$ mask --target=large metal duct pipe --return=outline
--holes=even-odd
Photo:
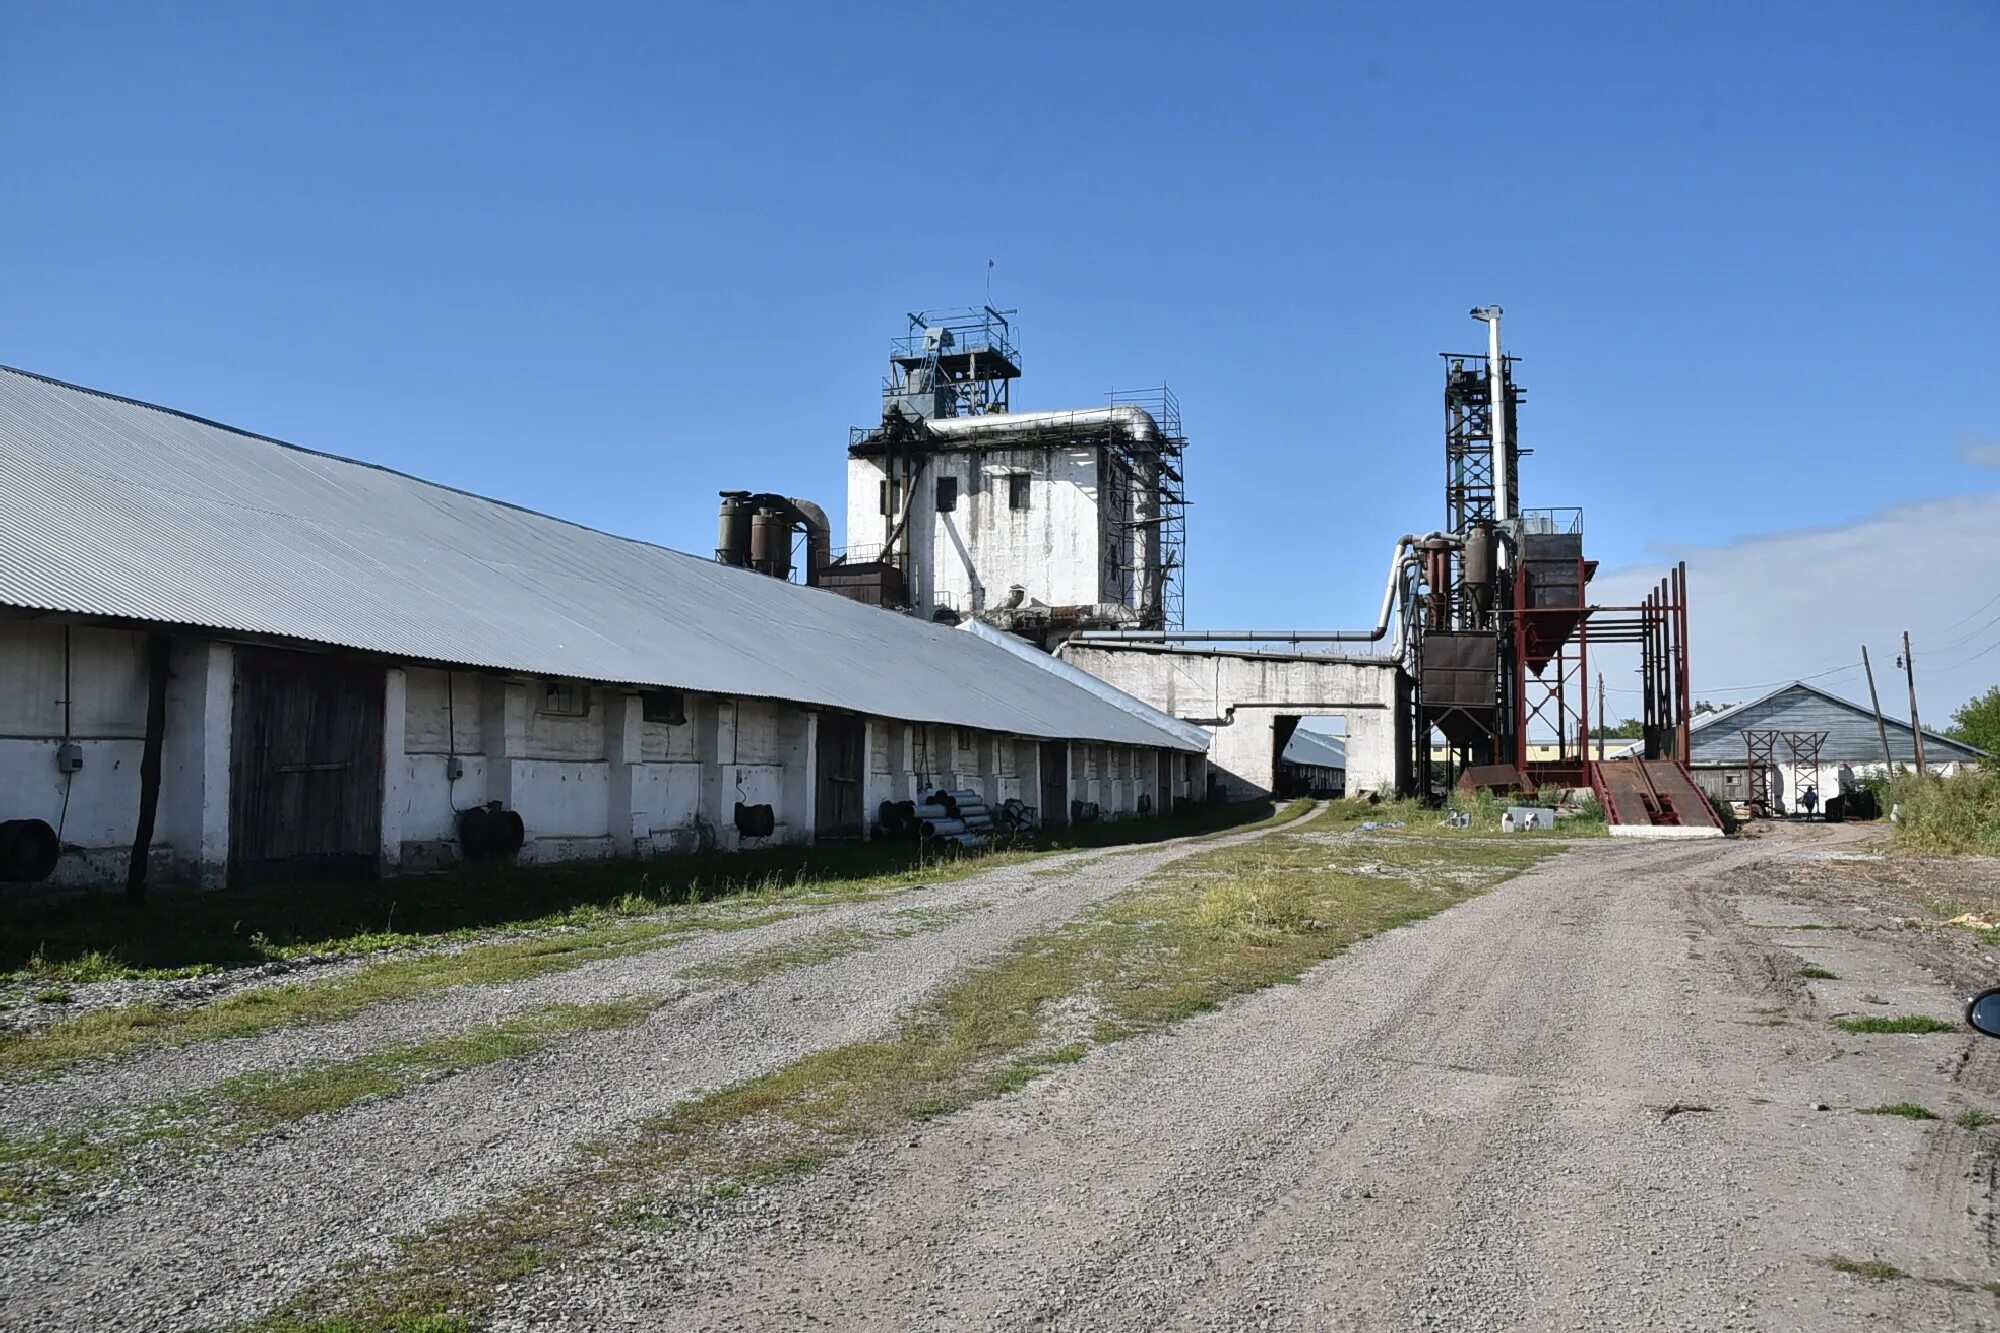
[[[831,564],[831,549],[830,526],[824,509],[810,500],[792,496],[788,502],[806,528],[807,548],[806,583],[817,584],[821,574]]]
[[[1395,611],[1406,568],[1413,559],[1417,539],[1412,533],[1399,538],[1393,552],[1378,621],[1372,630],[1120,630],[1083,631],[1071,636],[1071,642],[1249,642],[1301,643],[1324,642],[1376,642],[1386,637]]]
[[[1471,317],[1489,324],[1489,379],[1491,451],[1494,493],[1495,516],[1503,531],[1508,531],[1512,513],[1512,478],[1509,471],[1508,430],[1508,410],[1505,367],[1501,331],[1502,307],[1497,304],[1471,309]],[[1503,540],[1497,545],[1497,566],[1505,570],[1509,562],[1507,542]]]
[[[992,444],[1063,433],[1086,433],[1108,429],[1117,431],[1133,443],[1159,445],[1163,438],[1155,418],[1143,409],[1129,404],[1103,408],[1044,411],[927,419],[923,425],[931,436],[954,442],[973,441]]]

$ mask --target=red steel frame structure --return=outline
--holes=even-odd
[[[1690,691],[1686,567],[1683,561],[1637,606],[1528,607],[1526,579],[1515,576],[1509,633],[1514,719],[1511,754],[1516,767],[1540,785],[1591,786],[1589,656],[1592,644],[1636,644],[1640,648],[1643,704],[1643,757],[1689,763]],[[1553,759],[1531,760],[1531,726],[1552,734],[1557,751]],[[1578,559],[1577,579],[1580,596],[1585,594],[1595,562]]]
[[[1825,731],[1809,732],[1745,729],[1740,733],[1745,739],[1747,752],[1748,804],[1760,818],[1777,813],[1776,803],[1770,798],[1769,775],[1779,764],[1778,746],[1783,744],[1796,781],[1801,769],[1809,764],[1812,769],[1812,785],[1817,788],[1821,779],[1820,752],[1829,733]],[[1794,793],[1793,800],[1795,812],[1797,797]]]

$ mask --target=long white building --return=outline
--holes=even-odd
[[[52,884],[121,883],[138,845],[155,875],[209,885],[300,875],[383,874],[455,862],[475,836],[531,861],[868,836],[880,805],[942,787],[979,789],[992,803],[1017,798],[1060,823],[1074,802],[1092,802],[1108,817],[1161,812],[1206,787],[1203,732],[975,635],[156,407],[17,371],[0,370],[0,843],[0,874],[21,863],[42,824],[59,844]]]

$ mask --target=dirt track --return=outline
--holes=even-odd
[[[1771,927],[1809,923],[1810,909],[1739,897],[1761,863],[1860,834],[1821,829],[1728,845],[1596,844],[1432,920],[1375,940],[1307,976],[1156,1036],[1098,1051],[1075,1067],[798,1185],[771,1191],[701,1230],[655,1237],[611,1266],[547,1280],[511,1301],[503,1327],[842,1328],[2000,1328],[1994,1296],[1939,1283],[1992,1281],[1993,1130],[1858,1114],[1856,1108],[1910,1099],[1948,1116],[1967,1108],[2000,1109],[2000,1045],[1958,1035],[1848,1036],[1825,1022],[1825,1003],[1797,980],[1799,941],[1822,948],[1826,934]],[[1838,988],[1893,992],[1894,1012],[1953,1016],[1955,997],[1893,955],[1853,943]],[[1879,1282],[1834,1270],[1833,1258],[1889,1260],[1913,1277]]]
[[[1845,929],[1851,905],[1813,888],[1866,833],[1817,827],[1725,844],[1588,843],[1468,903],[1364,943],[1304,977],[1153,1035],[1105,1047],[1025,1088],[855,1153],[798,1182],[749,1189],[684,1228],[624,1236],[615,1255],[566,1259],[503,1294],[494,1328],[1757,1328],[2000,1328],[1996,1302],[1992,1192],[2000,1128],[1954,1125],[1964,1110],[2000,1113],[2000,1044],[1959,1034],[1851,1036],[1828,1020],[1856,1014],[1956,1015],[1957,996],[1892,932]],[[938,929],[722,991],[696,990],[647,1021],[299,1125],[214,1163],[119,1189],[12,1233],[0,1291],[0,1328],[218,1328],[263,1311],[342,1257],[385,1251],[387,1239],[547,1170],[574,1144],[709,1086],[869,1032],[964,968],[1213,841],[1000,869],[925,895],[966,910]],[[495,991],[457,993],[310,1036],[309,1046],[480,1020],[525,1002],[673,986],[679,966],[899,910],[894,898]],[[123,1102],[148,1078],[177,1093],[255,1060],[290,1061],[282,1036],[169,1053],[19,1091]],[[1879,1281],[1835,1270],[1834,1259],[1888,1261],[1911,1276]],[[1907,1100],[1944,1118],[1927,1122],[1857,1112]],[[1802,982],[1807,961],[1839,979]]]

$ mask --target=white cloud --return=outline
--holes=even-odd
[[[1959,452],[1961,460],[1974,466],[2000,469],[2000,439],[1968,433],[1962,441]]]
[[[1767,533],[1724,546],[1690,548],[1665,554],[1660,563],[1604,572],[1593,582],[1593,601],[1606,605],[1638,602],[1675,558],[1688,561],[1692,676],[1695,696],[1736,703],[1759,693],[1738,688],[1819,675],[1816,685],[1866,704],[1867,686],[1860,665],[1860,645],[1868,644],[1885,713],[1907,717],[1908,697],[1901,672],[1894,667],[1903,629],[1912,632],[1923,721],[1933,728],[1947,723],[1951,709],[2000,680],[2000,648],[1975,656],[2000,641],[2000,601],[1979,609],[2000,593],[2000,492],[1896,505],[1849,525]],[[1613,689],[1633,684],[1636,659],[1628,656],[1604,662],[1606,681]],[[1625,717],[1639,711],[1636,692],[1611,698],[1610,712]]]

